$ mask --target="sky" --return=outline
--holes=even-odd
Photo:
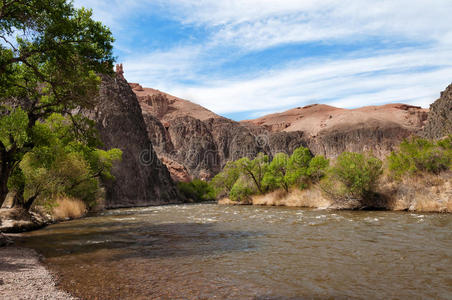
[[[116,40],[114,45],[117,62],[124,64],[125,77],[130,82],[137,82],[146,87],[151,87],[197,103],[219,114],[235,120],[252,119],[266,114],[315,103],[320,103],[346,108],[402,102],[427,108],[452,81],[452,24],[450,20],[452,0],[297,0],[126,0],[74,0],[74,6],[91,8],[95,19],[101,21],[111,29]]]

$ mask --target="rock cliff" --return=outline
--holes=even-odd
[[[100,137],[106,148],[120,148],[123,152],[122,161],[113,167],[112,173],[115,177],[115,181],[105,181],[106,195],[106,207],[110,208],[155,205],[178,202],[178,193],[166,167],[157,157],[147,132],[141,109],[136,96],[125,79],[119,73],[114,77],[103,76],[97,106],[89,115],[96,122]]]
[[[444,90],[446,91],[441,92],[440,98],[430,105],[430,112],[428,117],[427,124],[424,129],[423,134],[426,138],[437,139],[452,134],[452,83]]]
[[[227,161],[247,156],[251,158],[255,157],[260,151],[272,156],[279,152],[291,153],[294,149],[302,145],[307,147],[315,154],[320,154],[329,157],[335,157],[344,151],[372,151],[375,155],[383,157],[395,148],[401,140],[421,131],[427,119],[428,110],[404,104],[392,104],[380,106],[372,106],[355,109],[343,109],[325,105],[311,105],[297,108],[281,113],[268,115],[258,119],[236,122],[220,116],[192,102],[172,96],[154,89],[144,88],[138,84],[130,84],[137,95],[142,108],[149,135],[158,155],[171,165],[170,170],[174,178],[195,178],[209,179],[220,171]]]

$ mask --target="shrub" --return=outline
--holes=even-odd
[[[316,156],[312,158],[313,159],[309,162],[309,166],[307,170],[307,174],[313,183],[315,183],[319,182],[321,178],[325,176],[329,166],[329,160],[327,159],[323,156]]]
[[[434,174],[438,174],[451,168],[452,162],[452,137],[448,137],[448,138],[435,142],[420,138],[414,138],[410,140],[406,140],[401,143],[398,151],[392,152],[388,159],[388,167],[394,177],[399,179],[406,175],[419,174],[426,172]]]
[[[206,182],[202,180],[198,179],[194,179],[193,181],[189,182],[179,182],[178,185],[179,190],[185,197],[185,198],[194,202],[210,201],[215,199],[215,193],[212,187]]]
[[[373,196],[379,179],[382,173],[382,161],[372,155],[347,152],[343,152],[337,159],[334,165],[329,172],[329,177],[330,181],[333,180],[333,183],[330,182],[330,193],[337,198],[363,200]]]
[[[250,200],[250,196],[257,193],[257,191],[254,185],[250,183],[250,181],[246,178],[248,177],[241,177],[236,182],[232,188],[230,193],[229,194],[229,198],[233,201],[248,201]]]
[[[231,192],[232,188],[239,177],[241,172],[237,162],[227,162],[223,170],[214,177],[211,181],[211,185],[215,192],[215,195],[220,197],[228,194]]]

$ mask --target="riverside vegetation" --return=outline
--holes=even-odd
[[[452,212],[451,189],[452,147],[452,135],[439,141],[433,141],[417,137],[402,142],[398,150],[393,152],[383,161],[368,153],[343,152],[333,162],[321,156],[313,156],[307,148],[299,147],[290,156],[284,153],[278,153],[272,159],[260,153],[255,159],[243,158],[226,164],[222,172],[215,176],[210,183],[221,203],[228,204],[257,204],[336,208],[341,209],[385,209]]]
[[[28,211],[36,203],[52,212],[58,204],[66,203],[67,208],[73,205],[80,214],[96,205],[96,200],[101,197],[100,178],[112,178],[110,171],[114,162],[121,159],[121,149],[102,149],[94,124],[83,115],[83,110],[95,108],[101,74],[113,74],[112,37],[110,30],[99,22],[93,20],[91,10],[74,8],[72,2],[63,0],[34,0],[30,1],[8,1],[0,4],[0,93],[0,208],[8,195],[12,196],[12,205]],[[74,215],[61,208],[57,214],[62,217]]]

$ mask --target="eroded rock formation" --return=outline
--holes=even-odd
[[[123,152],[122,161],[114,165],[112,173],[116,179],[104,182],[106,189],[106,208],[155,205],[178,202],[178,193],[166,167],[157,157],[147,132],[141,109],[136,96],[125,79],[121,75],[113,77],[103,76],[97,106],[94,110],[88,113],[91,118],[96,121],[100,137],[106,148],[120,148]]]
[[[427,122],[423,134],[425,137],[435,139],[441,138],[450,134],[452,134],[452,83],[441,93],[440,98],[430,105],[430,111]]]
[[[306,146],[315,154],[325,155],[330,158],[335,157],[344,151],[370,151],[382,158],[391,151],[405,138],[422,131],[429,111],[419,107],[402,104],[391,104],[380,106],[372,106],[348,110],[325,105],[312,105],[296,108],[282,113],[268,115],[258,119],[236,122],[220,116],[196,104],[150,88],[144,88],[137,84],[131,84],[140,101],[149,136],[155,146],[158,156],[179,164],[186,169],[190,177],[195,178],[209,179],[220,171],[227,161],[234,160],[245,156],[253,158],[261,151],[271,156],[279,152],[291,153],[298,146]],[[180,169],[169,168],[174,178],[180,177]]]

